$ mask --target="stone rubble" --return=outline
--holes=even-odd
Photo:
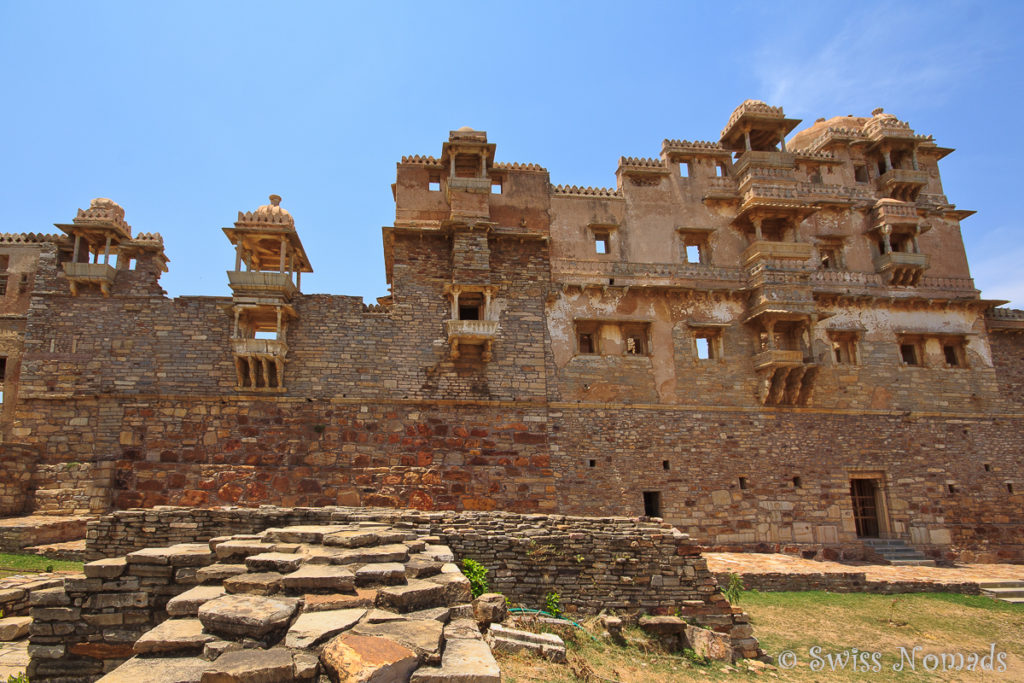
[[[565,646],[558,637],[523,632],[501,626],[508,614],[504,595],[490,593],[473,600],[469,581],[454,562],[455,552],[436,535],[411,527],[365,519],[326,525],[305,524],[270,528],[260,533],[213,537],[210,541],[134,551],[124,558],[101,560],[86,565],[84,576],[66,580],[64,586],[33,591],[30,675],[34,683],[83,683],[137,680],[195,683],[206,681],[288,681],[408,680],[432,682],[500,681],[500,669],[491,651],[531,650],[555,662],[565,661]],[[593,536],[634,550],[635,559],[650,553],[662,557],[661,572],[678,572],[681,599],[674,602],[687,618],[721,631],[710,645],[723,645],[729,657],[760,655],[742,614],[733,615],[683,534],[651,536],[653,543],[629,546],[625,538],[606,532]],[[533,544],[553,537],[544,525],[556,525],[574,544],[568,560],[577,577],[587,567],[577,560],[577,548],[604,565],[606,554],[597,543],[585,546],[586,535],[558,519],[534,516],[523,530]],[[638,560],[630,582],[619,582],[625,595],[633,594],[637,580],[654,591]],[[547,571],[560,566],[555,544],[545,544]],[[474,547],[485,548],[485,535],[472,535]],[[609,525],[606,521],[572,521],[582,530],[588,523]],[[517,516],[496,516],[511,523]]]

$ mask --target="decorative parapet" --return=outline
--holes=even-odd
[[[730,177],[711,177],[706,180],[706,185],[703,197],[704,200],[734,200],[738,198],[738,191],[736,183],[734,179]]]
[[[760,370],[768,368],[791,367],[803,365],[804,361],[803,352],[799,350],[791,350],[767,349],[755,355],[754,360],[755,369]]]
[[[782,107],[773,107],[762,101],[756,100],[746,100],[737,107],[732,113],[726,126],[722,129],[721,137],[726,137],[730,129],[743,117],[747,115],[755,115],[758,119],[770,118],[777,119],[781,122],[785,120],[784,112]]]
[[[78,209],[77,214],[73,221],[75,225],[99,224],[104,226],[113,227],[126,238],[131,236],[131,226],[124,221],[125,212],[123,208],[111,199],[105,198],[96,198],[91,200],[89,210]]]
[[[498,162],[493,164],[492,168],[500,170],[510,170],[536,172],[547,172],[547,169],[537,164],[533,163],[507,162]]]
[[[28,233],[0,233],[0,243],[26,244],[31,243],[58,243],[67,241],[67,236],[60,234]]]
[[[401,164],[414,164],[421,165],[440,166],[441,164],[440,160],[432,156],[427,155],[423,156],[419,155],[412,155],[408,156],[401,156]]]
[[[888,225],[918,224],[919,217],[915,204],[889,199],[883,199],[878,201],[872,209],[872,215],[875,225],[889,224]]]
[[[687,157],[703,155],[731,156],[731,152],[723,147],[719,142],[701,141],[693,141],[673,139],[664,139],[662,143],[661,154],[662,157],[682,156]]]
[[[551,188],[552,194],[560,196],[591,197],[619,198],[623,197],[621,190],[608,188],[592,187],[588,186],[586,187],[571,185],[553,185]]]
[[[915,134],[907,122],[901,121],[893,115],[884,113],[880,107],[872,112],[872,118],[866,122],[863,129],[866,136],[873,141],[878,141],[884,138],[898,138],[915,139]]]
[[[270,204],[259,206],[256,210],[249,212],[238,212],[238,218],[235,224],[237,228],[246,227],[256,227],[264,225],[279,226],[294,228],[294,219],[288,211],[280,206],[281,198],[278,194],[269,195]]]
[[[1006,308],[1002,307],[991,307],[986,313],[986,317],[997,320],[1003,320],[1024,321],[1024,310]]]
[[[642,184],[655,184],[659,180],[658,176],[669,175],[669,168],[663,159],[620,157],[617,173],[621,173]]]

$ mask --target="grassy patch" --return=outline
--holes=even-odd
[[[55,560],[35,555],[0,553],[0,577],[29,573],[37,573],[49,571],[82,571],[83,563],[79,562]]]
[[[813,592],[785,593],[760,593],[744,592],[740,604],[750,615],[761,646],[773,657],[790,650],[797,658],[794,668],[755,673],[745,664],[699,663],[681,653],[667,653],[638,629],[626,629],[627,644],[624,648],[590,636],[602,632],[596,620],[585,621],[587,632],[562,627],[555,631],[567,641],[569,665],[555,665],[535,657],[499,655],[504,680],[518,682],[551,681],[557,683],[616,681],[623,683],[668,683],[674,681],[756,679],[773,678],[786,681],[853,681],[1024,680],[1024,607],[995,601],[987,597],[952,594],[909,594],[894,596]],[[997,653],[1005,653],[1005,671],[966,671],[969,654],[988,655],[993,643]],[[928,659],[932,672],[925,669],[925,656],[963,653],[965,669],[942,671],[941,659]],[[892,670],[901,660],[900,647],[915,658],[914,672],[905,661],[903,671]],[[850,657],[857,648],[857,671],[848,658],[843,668],[838,666],[844,653]],[[812,670],[811,648],[817,648],[821,667]],[[827,657],[831,653],[838,670],[832,670]],[[879,671],[871,671],[876,651]],[[998,669],[1000,660],[993,660],[992,665]],[[958,659],[947,660],[953,668]]]

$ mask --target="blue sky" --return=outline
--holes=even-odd
[[[1018,239],[1020,180],[1024,2],[714,3],[483,3],[37,2],[0,0],[0,64],[4,74],[0,168],[1,232],[51,232],[97,195],[119,201],[136,232],[162,232],[171,264],[161,282],[171,295],[229,295],[225,270],[234,265],[232,249],[220,230],[276,192],[293,214],[316,273],[303,278],[303,291],[364,296],[368,302],[386,293],[380,227],[392,223],[395,164],[403,154],[438,154],[449,130],[465,125],[487,131],[501,161],[536,162],[549,169],[553,183],[613,186],[618,156],[657,156],[662,138],[716,139],[733,108],[746,98],[763,99],[809,124],[819,116],[866,115],[879,105],[957,152],[940,162],[947,196],[960,207],[980,212],[962,225],[973,275],[985,298],[1007,299],[1024,308],[1024,243]]]

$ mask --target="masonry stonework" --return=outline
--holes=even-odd
[[[1024,561],[1024,483],[1018,479],[1024,460],[1024,314],[981,298],[968,269],[959,223],[971,214],[947,201],[937,165],[950,151],[881,109],[868,116],[821,119],[803,130],[779,108],[748,100],[734,111],[717,142],[665,140],[658,159],[620,158],[614,188],[556,186],[537,164],[499,163],[485,132],[452,130],[440,157],[406,156],[397,165],[395,223],[382,231],[389,295],[369,305],[354,297],[301,293],[301,275],[313,269],[279,196],[223,229],[236,251],[228,296],[166,298],[158,279],[167,266],[161,235],[132,233],[122,208],[110,200],[97,199],[54,235],[0,235],[0,265],[8,264],[0,344],[5,359],[0,501],[8,511],[89,511],[169,505],[389,506],[425,510],[475,510],[661,517],[710,546],[858,557],[865,537],[901,538],[938,559]]]

